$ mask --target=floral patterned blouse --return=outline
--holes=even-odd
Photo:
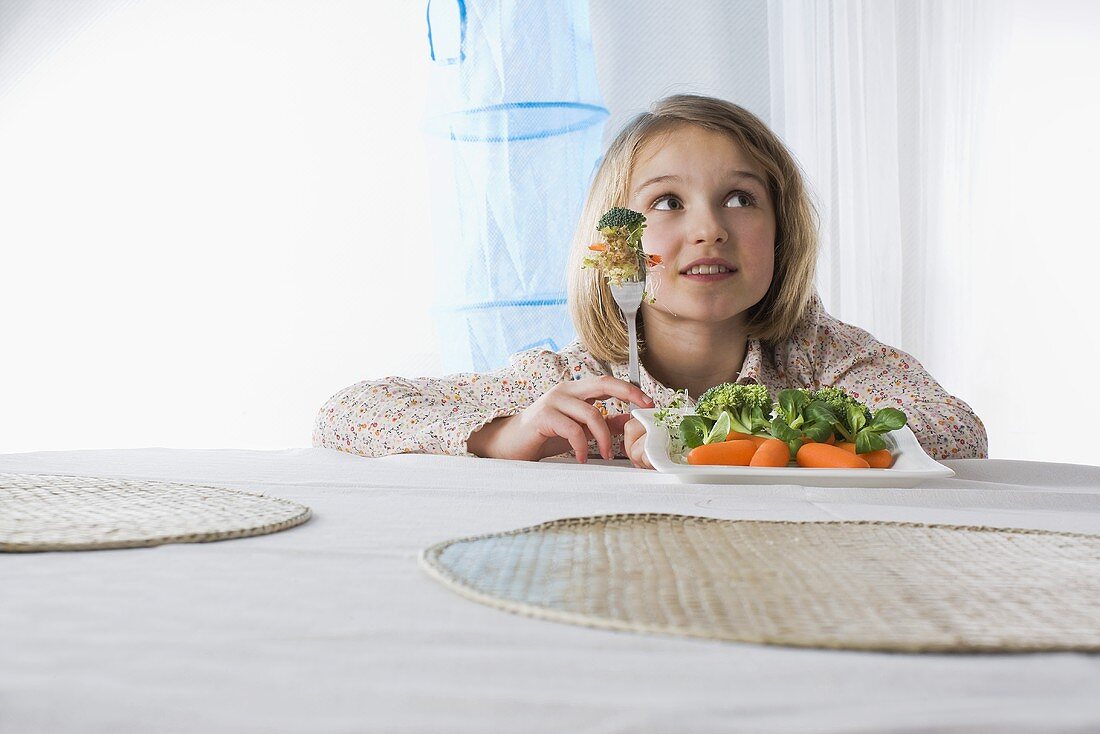
[[[493,419],[518,414],[558,382],[608,374],[627,381],[627,365],[600,363],[577,342],[557,352],[539,348],[514,355],[508,366],[490,373],[463,373],[440,378],[392,378],[359,382],[335,394],[320,410],[314,426],[313,445],[373,457],[399,453],[466,454],[468,437]],[[906,413],[909,425],[926,452],[936,459],[987,458],[986,428],[968,405],[945,391],[911,355],[876,341],[867,331],[842,322],[827,314],[816,296],[809,312],[788,342],[773,345],[750,339],[738,383],[763,383],[773,395],[786,388],[840,387],[872,408],[897,407]],[[653,379],[642,366],[640,387],[660,407],[667,407],[679,394]],[[603,401],[603,408],[608,415],[625,412],[630,408],[615,398]],[[614,455],[623,457],[621,435],[613,440]],[[590,456],[600,455],[594,441],[590,443]]]

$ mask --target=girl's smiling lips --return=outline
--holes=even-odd
[[[681,276],[694,281],[708,282],[722,280],[731,277],[737,272],[737,268],[727,261],[719,258],[701,258],[691,262],[680,271]],[[693,273],[693,268],[698,271]]]

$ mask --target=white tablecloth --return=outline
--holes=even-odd
[[[592,732],[751,732],[1100,731],[1100,659],[1086,654],[988,655],[906,655],[794,649],[604,631],[521,617],[468,601],[430,579],[415,563],[419,550],[444,539],[521,527],[563,517],[643,510],[731,518],[819,520],[873,519],[1100,532],[1100,467],[987,460],[948,461],[958,476],[909,490],[686,485],[622,464],[530,463],[412,455],[370,460],[321,449],[275,451],[142,449],[0,455],[0,472],[130,477],[222,485],[299,501],[313,508],[314,519],[290,531],[249,539],[126,550],[0,555],[0,733],[36,732]]]

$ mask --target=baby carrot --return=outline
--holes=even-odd
[[[861,454],[856,453],[855,443],[851,442],[839,442],[836,446],[857,455],[867,461],[871,468],[889,468],[893,465],[894,458],[889,449],[883,449]]]
[[[790,448],[786,442],[774,438],[765,440],[756,448],[749,465],[764,467],[784,467],[788,465],[790,458]]]
[[[701,445],[691,450],[687,456],[688,463],[695,465],[729,465],[748,466],[756,450],[756,446],[750,440],[733,440]]]
[[[857,456],[866,460],[871,468],[880,468],[884,469],[892,467],[893,457],[889,449],[882,449],[862,454],[857,454]]]
[[[769,438],[765,436],[741,433],[736,431],[731,431],[727,436],[725,440],[727,441],[740,440],[747,440],[752,441],[755,447],[759,448],[760,445],[769,440]]]
[[[869,468],[868,462],[856,455],[843,449],[823,443],[807,443],[800,447],[796,455],[796,460],[799,466],[811,468]]]

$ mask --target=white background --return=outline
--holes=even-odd
[[[112,0],[77,3],[0,3],[0,242],[3,249],[3,362],[0,366],[0,451],[146,446],[271,448],[309,445],[312,419],[321,403],[337,390],[364,377],[434,371],[430,312],[431,270],[418,254],[431,243],[424,155],[419,133],[427,46],[422,3],[391,3],[381,18],[374,3],[209,0],[130,3]]]
[[[432,332],[429,199],[420,122],[428,61],[423,3],[336,2],[215,2],[92,0],[74,3],[3,0],[0,14],[0,452],[138,446],[270,448],[308,445],[313,415],[327,396],[360,378],[437,373]],[[1026,3],[1005,3],[1019,20],[1000,69],[1010,84],[995,96],[999,122],[989,133],[1006,154],[988,162],[1001,186],[988,193],[981,243],[959,242],[982,262],[974,313],[959,313],[977,336],[961,353],[923,361],[947,389],[972,405],[989,428],[991,456],[1100,464],[1100,452],[1087,432],[1075,437],[1072,416],[1088,415],[1075,395],[1092,389],[1100,359],[1092,316],[1099,237],[1095,223],[1100,117],[1095,94],[1100,42],[1096,6],[1065,0],[1033,9]],[[605,138],[630,114],[670,92],[695,91],[733,98],[767,119],[769,84],[764,1],[684,5],[670,15],[668,3],[631,2],[632,24],[624,30],[622,0],[592,0],[592,25],[601,88],[612,116]],[[637,46],[647,30],[664,38],[662,49]]]

